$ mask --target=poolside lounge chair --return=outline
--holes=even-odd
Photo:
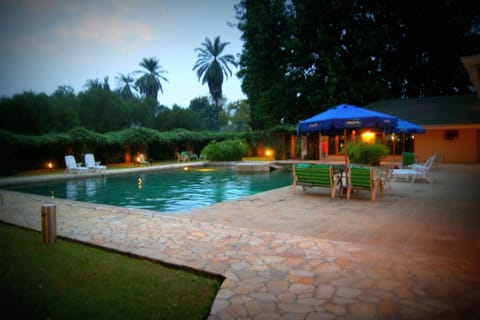
[[[198,154],[196,154],[192,151],[185,151],[181,153],[188,156],[189,160],[197,160],[199,159],[197,155]]]
[[[417,179],[424,180],[430,183],[433,180],[428,176],[429,171],[436,159],[436,155],[433,155],[427,159],[423,164],[412,164],[409,169],[394,169],[392,172],[392,180],[397,181],[398,179],[402,179],[407,180],[412,182],[413,184]]]
[[[320,187],[329,188],[331,193],[331,199],[335,198],[336,191],[341,185],[341,179],[340,175],[333,175],[333,169],[332,165],[318,164],[298,163],[293,165],[292,173],[294,179],[292,189],[293,193],[297,192],[296,191],[296,186],[300,184],[303,188],[303,192],[308,187]]]
[[[189,155],[184,154],[184,152],[177,152],[177,162],[186,162],[190,160],[188,156]]]
[[[423,170],[428,172],[432,166],[435,161],[437,156],[435,154],[430,157],[422,164],[412,164],[410,167],[413,169],[418,169]]]
[[[74,174],[83,173],[88,172],[87,167],[79,166],[76,161],[73,155],[66,155],[65,157],[66,171],[64,172]]]
[[[392,170],[392,181],[396,182],[400,179],[403,179],[409,181],[413,183],[417,180],[424,180],[430,183],[432,180],[429,176],[428,174],[429,170],[425,168],[417,167],[416,168],[406,169],[396,169]]]
[[[84,155],[85,165],[86,166],[88,170],[93,171],[98,173],[103,172],[106,170],[106,166],[105,165],[101,165],[100,162],[96,162],[95,159],[94,155],[90,153]]]
[[[379,192],[380,199],[383,195],[383,184],[381,178],[375,178],[375,176],[373,168],[351,167],[349,171],[348,179],[347,194],[346,196],[347,200],[350,199],[351,195],[354,190],[367,190],[371,192],[371,201],[375,201],[376,197],[377,189]]]

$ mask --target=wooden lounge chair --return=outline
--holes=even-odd
[[[331,165],[319,164],[315,164],[299,163],[293,165],[292,173],[293,175],[293,183],[292,190],[294,194],[296,191],[296,186],[300,184],[303,188],[303,192],[308,187],[316,187],[329,188],[331,192],[331,199],[335,198],[336,191],[339,186],[341,186],[341,179],[340,175],[333,175],[333,168]]]
[[[177,152],[176,157],[177,155],[177,162],[185,162],[189,161],[189,159],[188,155],[187,155],[182,152]]]
[[[349,171],[348,179],[347,194],[346,196],[347,200],[350,199],[353,190],[367,190],[371,192],[371,201],[375,201],[376,197],[377,189],[379,192],[380,199],[383,195],[383,184],[381,178],[375,178],[375,176],[373,168],[369,168],[351,167]]]
[[[384,190],[390,190],[391,188],[391,181],[393,177],[392,174],[393,169],[389,168],[390,169],[385,169],[380,171],[378,174],[377,178],[381,178],[380,179],[382,182]]]

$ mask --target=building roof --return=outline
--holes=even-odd
[[[409,99],[399,99],[383,100],[367,105],[367,108],[380,112],[394,115],[419,125],[427,126],[434,125],[480,125],[480,101],[476,95],[464,95],[460,96],[445,96],[429,97]]]

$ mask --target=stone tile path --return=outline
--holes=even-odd
[[[480,248],[480,225],[471,225],[471,221],[478,222],[474,214],[478,208],[478,202],[465,193],[455,199],[459,204],[460,212],[454,212],[462,222],[452,226],[453,233],[447,234],[442,242],[437,231],[422,231],[426,224],[405,223],[413,234],[408,245],[395,245],[388,239],[381,241],[380,232],[370,224],[383,221],[384,211],[398,212],[397,206],[404,205],[403,212],[437,212],[441,219],[437,225],[431,214],[423,216],[433,227],[448,231],[449,216],[444,213],[456,206],[446,205],[454,200],[438,198],[436,202],[428,200],[428,206],[420,206],[424,197],[419,198],[407,193],[395,199],[395,192],[374,204],[358,198],[347,201],[343,199],[329,200],[321,195],[292,195],[289,187],[274,191],[203,209],[188,216],[163,215],[156,212],[54,199],[57,209],[57,232],[60,236],[177,265],[222,275],[225,279],[212,307],[210,319],[457,319],[480,317],[480,281],[478,253]],[[0,220],[40,231],[40,207],[50,198],[1,190],[4,202],[0,207]],[[312,199],[316,199],[327,211],[313,212],[332,224],[338,224],[338,232],[330,232],[313,227],[306,213],[312,212]],[[434,249],[447,247],[446,240],[460,238],[462,230],[477,231],[467,234],[472,243],[459,254],[448,253],[436,254]],[[273,202],[272,207],[267,204],[281,194],[288,202]],[[249,222],[241,226],[237,216],[243,212]],[[423,240],[432,242],[433,247],[412,243]],[[259,216],[266,212],[266,218],[254,220],[253,211]],[[368,232],[368,224],[376,241],[361,232]],[[378,218],[369,221],[363,210]],[[428,185],[416,185],[410,187],[428,190]],[[299,212],[298,219],[291,219],[291,213]],[[355,223],[355,214],[360,214],[360,220]],[[352,227],[355,232],[347,233],[348,226]],[[276,220],[268,216],[276,212]],[[335,212],[327,210],[333,204]],[[437,188],[445,188],[440,181]],[[389,226],[395,233],[395,224]],[[393,187],[405,188],[406,184]],[[346,237],[341,241],[334,239]]]

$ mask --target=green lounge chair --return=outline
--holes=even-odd
[[[373,168],[350,167],[348,178],[347,194],[346,196],[347,200],[350,199],[353,190],[367,190],[371,192],[371,201],[375,201],[376,197],[377,189],[379,192],[380,199],[383,195],[383,184],[381,178],[376,178],[374,173]]]
[[[296,186],[300,184],[303,188],[303,192],[308,187],[318,187],[329,188],[331,192],[331,198],[334,199],[337,188],[341,186],[341,182],[340,175],[333,175],[333,169],[332,165],[316,164],[299,163],[293,165],[292,173],[293,175],[293,183],[292,190],[294,194],[296,191]]]

